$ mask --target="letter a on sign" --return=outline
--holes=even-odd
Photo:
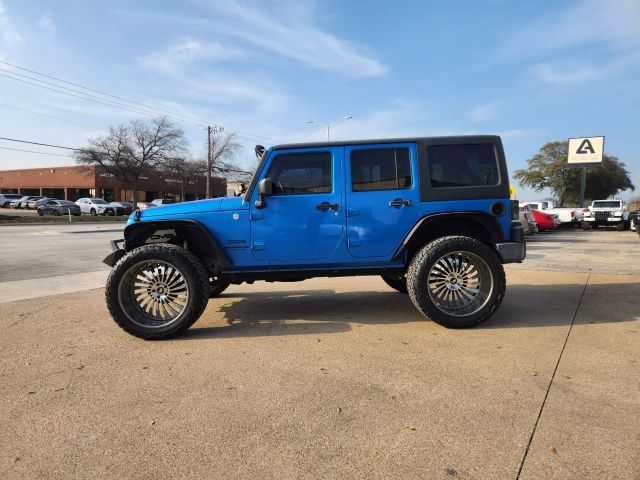
[[[589,140],[590,139],[584,139],[582,143],[580,145],[576,152],[576,154],[586,154],[588,153],[595,154],[595,151]]]
[[[604,136],[596,137],[569,138],[567,165],[573,167],[597,167],[602,165],[602,159],[604,147]]]

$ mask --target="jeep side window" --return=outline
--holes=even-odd
[[[500,181],[496,153],[492,144],[460,144],[458,145],[433,145],[428,147],[428,157],[430,181],[432,188],[498,185]]]
[[[408,148],[382,148],[378,149],[367,149],[353,150],[350,155],[352,191],[366,191],[407,189],[412,186],[410,156]]]
[[[312,152],[304,153],[279,154],[273,161],[266,176],[271,178],[273,183],[273,194],[280,195],[326,193],[332,192],[332,156],[330,152]]]

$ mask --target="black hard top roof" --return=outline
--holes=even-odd
[[[290,144],[281,144],[271,147],[275,150],[292,149],[323,147],[330,147],[373,144],[398,143],[415,143],[419,142],[428,143],[439,143],[458,142],[469,143],[480,142],[484,143],[500,141],[500,137],[496,135],[465,135],[461,136],[448,136],[426,137],[387,138],[383,139],[345,140],[322,142],[294,143]]]

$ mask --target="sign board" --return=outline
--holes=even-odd
[[[568,155],[567,164],[571,167],[598,167],[602,166],[602,161],[604,146],[604,136],[597,136],[595,137],[570,138],[568,144]]]

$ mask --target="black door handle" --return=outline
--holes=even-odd
[[[315,207],[317,209],[315,210],[325,211],[325,212],[329,210],[337,210],[339,206],[338,204],[331,204],[327,202],[323,202]]]
[[[396,199],[392,201],[390,201],[388,205],[392,207],[411,206],[412,204],[413,203],[409,200]]]

